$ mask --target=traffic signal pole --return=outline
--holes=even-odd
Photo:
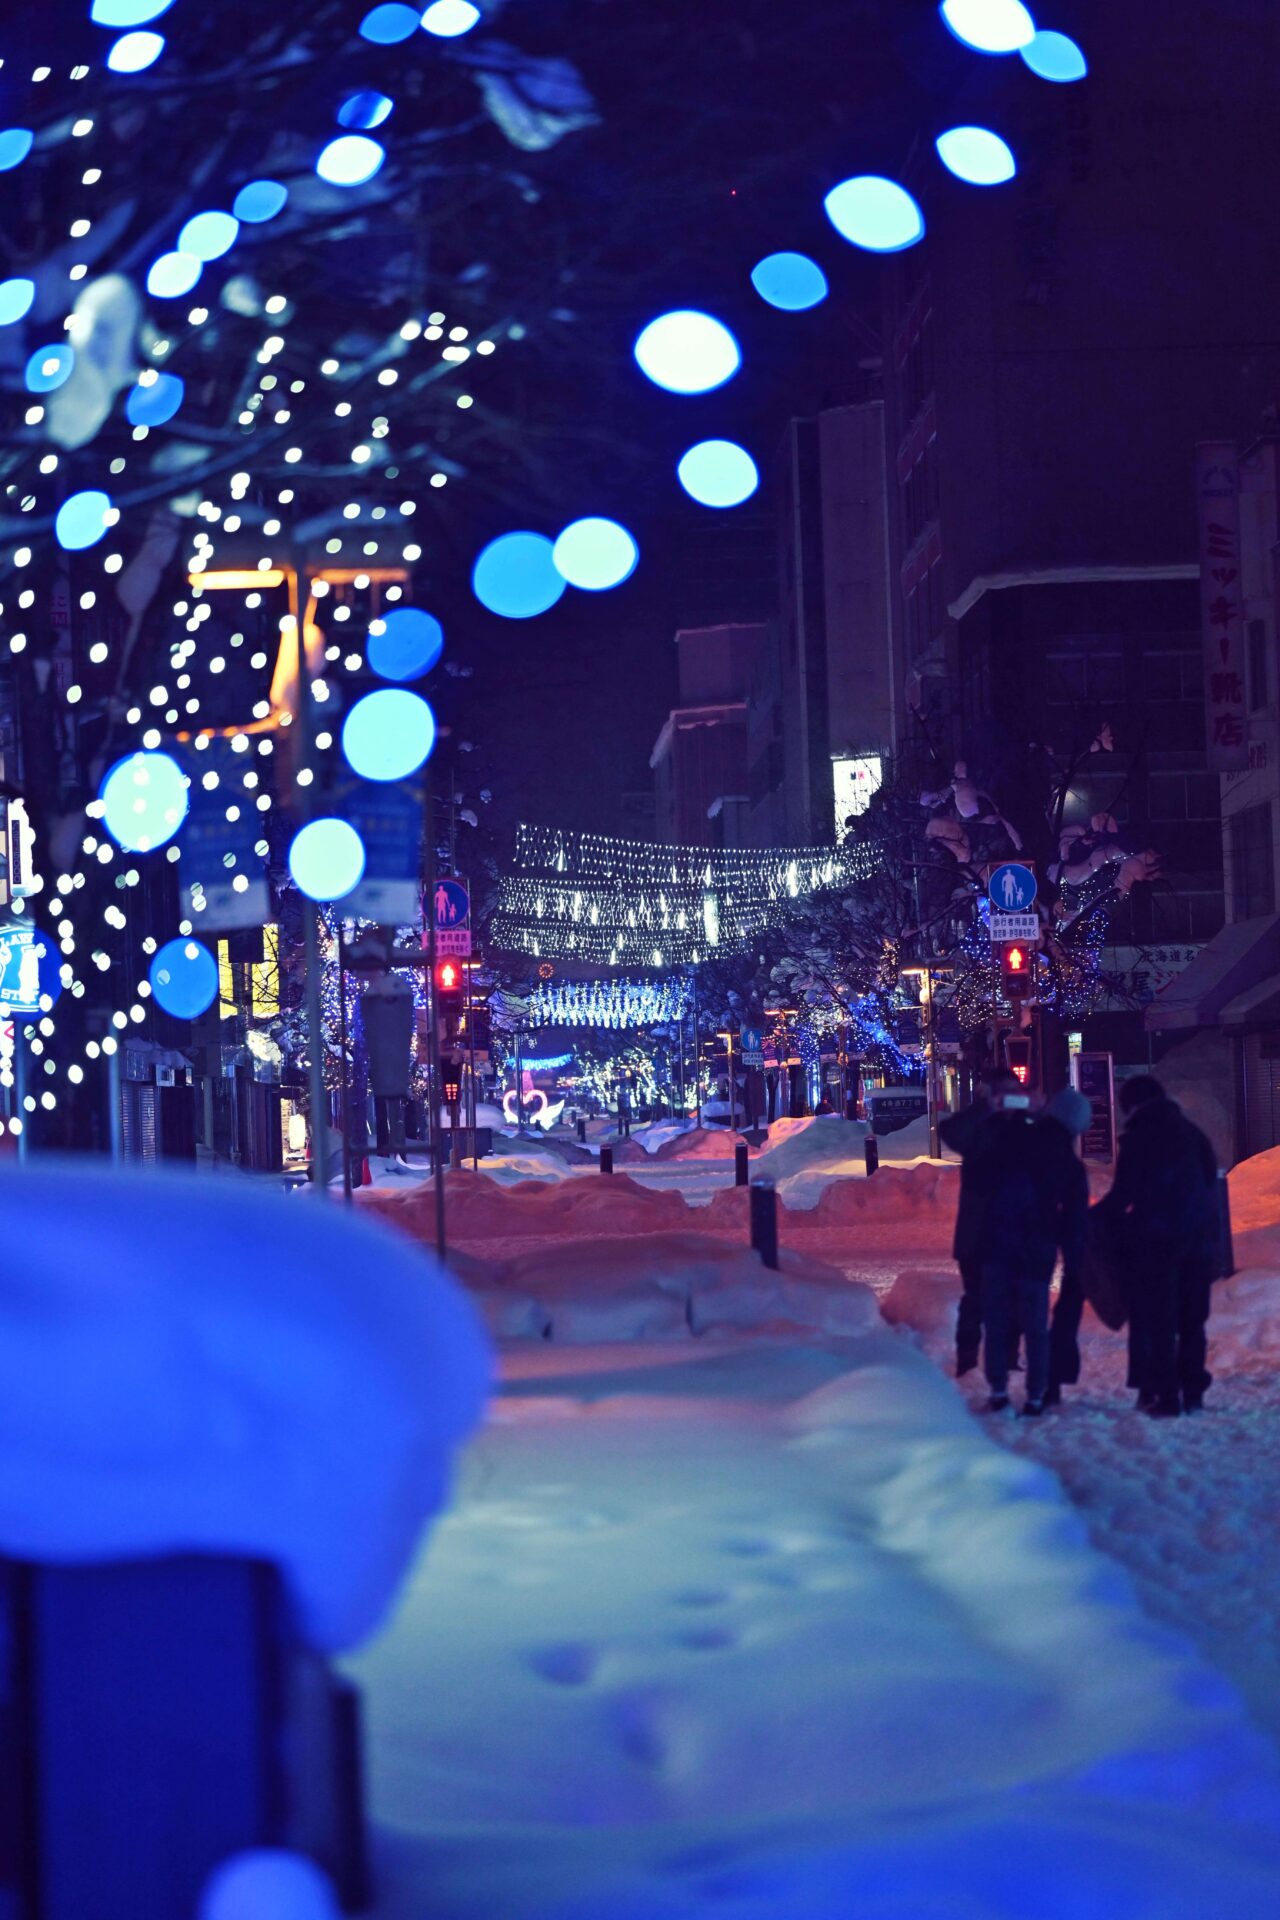
[[[441,1084],[438,1021],[438,998],[436,977],[437,945],[436,913],[434,899],[436,884],[435,808],[429,771],[424,780],[425,872],[426,921],[428,946],[428,1041],[429,1135],[434,1171],[436,1246],[438,1256],[443,1262],[446,1252],[446,1226],[443,1151],[444,1146],[440,1115]]]

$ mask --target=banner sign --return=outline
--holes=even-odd
[[[1222,773],[1248,770],[1249,758],[1243,605],[1240,554],[1238,459],[1234,442],[1199,443],[1196,458],[1196,493],[1199,542],[1207,731],[1207,761],[1210,771]]]
[[[272,917],[265,859],[265,822],[256,805],[256,790],[244,786],[244,774],[254,769],[249,755],[235,752],[229,740],[214,737],[203,751],[185,750],[180,760],[190,779],[190,811],[180,836],[182,906],[201,934],[261,926]]]
[[[1006,913],[993,910],[989,916],[989,932],[993,944],[1010,943],[1039,944],[1042,932],[1041,922],[1037,913]]]
[[[413,926],[420,923],[422,807],[420,797],[408,788],[393,782],[363,782],[343,790],[340,803],[343,816],[359,830],[365,846],[366,862],[363,878],[341,904],[342,912],[390,926]]]
[[[61,994],[60,961],[49,937],[30,925],[0,927],[0,1007],[6,1015],[34,1014],[41,1011],[42,998],[51,1005]]]

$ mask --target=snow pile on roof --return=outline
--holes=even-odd
[[[124,1172],[83,1162],[0,1174],[9,1255],[0,1284],[0,1551],[15,1557],[76,1563],[189,1550],[261,1556],[282,1567],[306,1639],[327,1650],[356,1644],[384,1617],[425,1524],[446,1502],[452,1454],[480,1419],[489,1380],[488,1344],[464,1295],[429,1256],[334,1205],[310,1205],[239,1182]]]
[[[680,1339],[724,1329],[759,1331],[801,1328],[832,1334],[861,1334],[879,1323],[874,1295],[833,1268],[795,1253],[784,1253],[781,1272],[767,1270],[749,1247],[732,1247],[700,1233],[667,1232],[635,1240],[577,1240],[527,1253],[484,1271],[473,1261],[465,1278],[495,1337],[532,1337],[574,1343]]]

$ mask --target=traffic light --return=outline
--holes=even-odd
[[[435,994],[439,1036],[442,1044],[453,1045],[462,1026],[465,984],[464,970],[460,962],[451,959],[437,961],[435,972]]]
[[[1003,983],[1006,996],[1010,1001],[1024,998],[1030,990],[1032,956],[1030,948],[1025,943],[1011,942],[1003,945],[1001,951],[1001,963]]]
[[[1028,1035],[1016,1035],[1010,1034],[1005,1037],[1005,1050],[1007,1066],[1021,1085],[1025,1087],[1030,1084],[1032,1061],[1032,1038]]]

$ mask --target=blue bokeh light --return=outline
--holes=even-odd
[[[320,178],[333,185],[347,187],[361,185],[374,177],[381,167],[385,158],[385,151],[379,143],[362,134],[346,134],[333,139],[323,149],[316,162],[315,171]]]
[[[44,393],[56,390],[69,378],[75,363],[74,349],[67,342],[56,342],[37,348],[30,356],[26,365],[24,380],[27,390],[34,393]]]
[[[569,584],[586,591],[607,591],[623,583],[634,571],[639,559],[638,545],[631,534],[617,522],[603,517],[583,517],[567,526],[554,543],[552,557],[557,570]]]
[[[943,0],[940,9],[944,22],[957,39],[980,52],[995,55],[1009,54],[1029,45],[1037,33],[1034,20],[1022,0]]]
[[[196,256],[177,251],[169,251],[158,257],[149,269],[146,282],[148,292],[159,298],[177,298],[192,290],[201,276],[204,264]]]
[[[378,690],[362,697],[347,714],[342,731],[342,752],[352,770],[365,779],[382,782],[405,779],[417,771],[428,759],[435,744],[436,726],[433,711],[421,696],[401,688]]]
[[[32,306],[35,295],[35,285],[31,279],[24,277],[14,277],[0,282],[0,326],[12,324],[25,316]]]
[[[34,136],[32,130],[14,127],[0,131],[0,171],[7,171],[17,166],[26,158],[32,147]]]
[[[742,357],[736,338],[723,323],[702,311],[681,309],[662,314],[643,329],[635,342],[634,353],[638,364],[650,380],[669,391],[685,394],[708,392],[726,383],[738,370]]]
[[[750,454],[738,444],[724,439],[712,439],[701,442],[690,448],[678,463],[677,474],[683,488],[696,502],[712,508],[728,508],[741,504],[755,492],[759,483],[758,469]]]
[[[175,416],[182,404],[185,393],[185,383],[180,376],[166,372],[158,372],[152,380],[145,384],[140,381],[130,392],[126,401],[126,415],[131,424],[151,427],[164,424]]]
[[[401,682],[417,679],[429,672],[440,659],[444,645],[444,633],[440,622],[432,615],[417,607],[396,607],[382,616],[381,631],[369,633],[366,650],[368,665],[382,679]]]
[[[384,45],[395,44],[409,38],[420,26],[421,14],[412,7],[389,0],[389,4],[376,5],[364,18],[359,27],[360,36],[375,44]]]
[[[234,244],[239,232],[239,221],[230,213],[219,210],[207,210],[192,216],[183,226],[178,236],[177,251],[205,262],[210,262],[224,255]]]
[[[472,588],[476,598],[490,611],[507,618],[520,619],[534,617],[550,609],[563,596],[567,583],[554,565],[553,544],[546,536],[530,531],[518,531],[497,537],[482,550],[473,567]]]
[[[481,19],[480,9],[469,0],[432,0],[421,16],[421,25],[428,32],[439,37],[457,37],[471,30]]]
[[[94,23],[107,28],[127,28],[143,25],[166,12],[174,0],[92,0],[90,18]]]
[[[345,98],[337,112],[337,120],[343,127],[369,130],[381,125],[389,116],[393,109],[393,101],[385,94],[371,90],[364,90]]]
[[[122,73],[134,73],[143,71],[151,66],[163,51],[166,43],[163,35],[149,31],[135,31],[126,34],[114,42],[108,55],[107,64],[111,70]]]
[[[313,901],[326,902],[343,898],[357,886],[365,871],[366,853],[361,835],[348,821],[332,816],[324,816],[308,823],[295,835],[288,852],[289,871],[300,891]]]
[[[232,210],[237,220],[247,224],[261,224],[273,218],[287,205],[288,191],[284,184],[268,179],[258,179],[248,183],[239,190],[233,202]]]
[[[770,255],[758,262],[751,272],[751,281],[757,292],[768,304],[784,311],[802,311],[817,305],[828,295],[828,283],[820,267],[809,257],[797,252],[781,251]]]
[[[213,1003],[219,993],[219,971],[217,959],[202,943],[189,937],[171,939],[154,954],[149,969],[149,978],[155,1000],[163,1011],[178,1019],[191,1020],[199,1018]]]
[[[925,233],[924,216],[916,201],[906,189],[883,176],[866,175],[853,177],[840,183],[826,195],[823,207],[838,232],[852,244],[869,251],[884,253],[903,250],[919,242]]]
[[[160,751],[140,750],[117,762],[105,775],[100,792],[104,823],[111,836],[124,851],[147,852],[168,842],[181,827],[189,807],[189,784],[179,765],[168,755]]]
[[[95,545],[104,535],[109,523],[107,518],[114,510],[109,495],[99,490],[83,490],[70,495],[58,510],[55,520],[55,533],[58,543],[64,550],[79,551]]]
[[[988,129],[975,126],[961,126],[949,130],[938,137],[935,144],[942,162],[952,174],[972,185],[987,186],[1005,183],[1015,177],[1017,170],[1013,152],[1001,137]]]
[[[1030,44],[1019,49],[1021,58],[1032,71],[1045,80],[1061,84],[1079,81],[1087,77],[1088,65],[1084,52],[1072,38],[1062,32],[1043,30],[1038,32]]]

